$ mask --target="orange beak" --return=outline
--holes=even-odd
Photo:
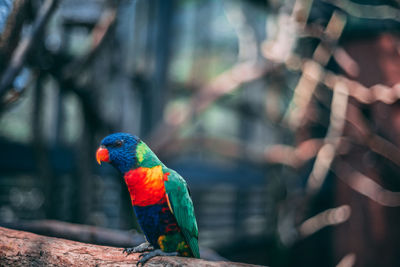
[[[102,161],[105,162],[109,162],[109,153],[107,149],[105,147],[101,146],[97,149],[96,154],[96,159],[99,165],[100,163],[100,166]]]

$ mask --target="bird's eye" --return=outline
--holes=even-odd
[[[114,145],[116,147],[121,147],[123,145],[123,141],[121,140],[119,140],[115,142]]]

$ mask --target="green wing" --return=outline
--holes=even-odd
[[[190,196],[187,186],[186,182],[178,173],[173,170],[165,168],[164,173],[169,172],[168,181],[164,182],[169,201],[174,215],[186,241],[188,244],[195,258],[200,258],[198,243],[198,229],[194,211],[193,203]]]

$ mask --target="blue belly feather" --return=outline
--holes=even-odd
[[[174,216],[170,211],[166,202],[165,203],[146,206],[134,206],[134,210],[136,214],[139,224],[143,231],[147,239],[151,244],[157,248],[159,248],[158,241],[159,236],[167,234],[167,230],[168,226],[170,227],[175,225],[176,226],[171,228],[177,228],[174,232],[178,232],[179,228],[177,226],[176,220]],[[168,231],[168,234],[172,232]]]

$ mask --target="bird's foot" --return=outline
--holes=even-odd
[[[177,256],[178,254],[178,252],[165,252],[159,249],[157,249],[150,252],[141,254],[137,263],[136,266],[144,265],[147,261],[154,257],[159,256]]]
[[[154,248],[149,242],[145,242],[135,247],[127,248],[126,247],[123,251],[123,253],[127,253],[127,255],[131,254],[132,253],[141,253],[154,250]]]

